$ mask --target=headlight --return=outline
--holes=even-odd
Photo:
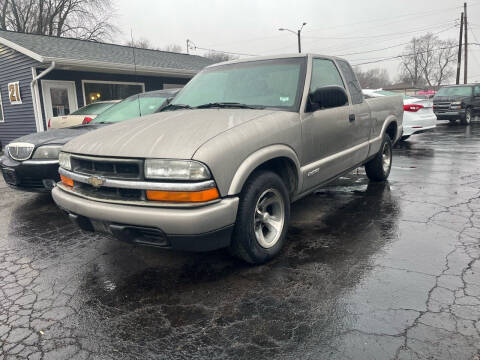
[[[30,143],[23,143],[17,142],[19,143],[10,143],[10,144],[6,146],[6,151],[11,158],[18,161],[22,161],[26,160],[30,158],[34,149],[34,145]]]
[[[60,152],[59,157],[59,166],[67,170],[71,170],[71,154],[63,152]]]
[[[152,179],[181,180],[194,181],[211,179],[210,173],[207,167],[199,162],[186,160],[172,160],[150,159],[145,160],[145,177]]]
[[[49,159],[54,160],[58,159],[60,151],[62,145],[44,145],[46,146],[41,146],[36,149],[33,156],[33,159]]]

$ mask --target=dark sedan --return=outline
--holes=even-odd
[[[151,114],[163,107],[166,101],[177,93],[179,89],[170,89],[143,93],[129,97],[105,111],[88,124],[68,128],[51,130],[47,132],[35,133],[18,138],[5,147],[5,153],[0,159],[0,165],[5,182],[10,186],[19,190],[39,192],[50,191],[60,179],[58,172],[58,157],[61,147],[72,139],[78,136],[110,124]]]

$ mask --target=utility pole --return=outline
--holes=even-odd
[[[297,31],[298,43],[298,52],[301,53],[301,30],[299,30]]]
[[[188,38],[186,41],[186,49],[188,55],[189,53],[189,42],[190,42]]]
[[[465,30],[464,28],[465,34],[465,47],[464,66],[464,84],[468,84],[468,35],[467,8],[467,4],[465,1],[464,6],[464,22]]]
[[[460,83],[461,68],[462,52],[463,31],[464,25],[464,14],[462,11],[461,15],[460,32],[459,41],[458,60],[457,65],[457,69],[456,84],[459,85]]]

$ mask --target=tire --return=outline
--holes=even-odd
[[[241,194],[236,223],[229,250],[231,254],[251,264],[262,264],[275,257],[283,247],[290,218],[290,199],[288,191],[282,179],[275,173],[268,171],[259,171],[251,176],[245,184]]]
[[[401,141],[404,141],[410,138],[411,135],[406,135],[401,137]]]
[[[380,150],[375,157],[365,164],[365,170],[368,177],[371,181],[377,182],[381,182],[387,180],[391,170],[392,162],[392,142],[389,136],[385,135],[381,145]]]
[[[454,119],[449,119],[449,123],[452,125],[456,124],[456,121],[458,120]]]
[[[461,123],[464,125],[470,125],[472,120],[472,112],[471,108],[467,108],[466,111],[465,116],[466,117],[461,119]]]

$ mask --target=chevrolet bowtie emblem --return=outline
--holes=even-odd
[[[105,179],[101,177],[95,176],[93,176],[88,178],[88,183],[94,187],[97,188],[101,187],[105,182]]]

